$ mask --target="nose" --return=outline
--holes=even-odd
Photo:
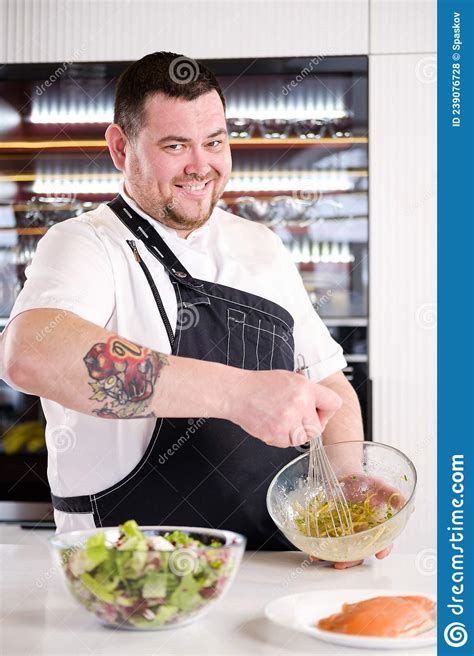
[[[211,167],[207,160],[208,157],[206,152],[198,148],[192,148],[189,153],[188,159],[185,166],[184,171],[187,175],[192,175],[200,179],[205,179],[209,174]]]

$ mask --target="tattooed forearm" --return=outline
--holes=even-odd
[[[104,405],[92,411],[99,416],[106,418],[122,418],[153,417],[153,413],[147,411],[155,388],[155,384],[163,367],[170,363],[165,355],[112,335],[105,343],[96,343],[83,358],[93,382],[89,382],[94,394],[88,398]]]

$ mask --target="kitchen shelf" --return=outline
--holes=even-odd
[[[364,363],[368,362],[368,355],[366,354],[346,354],[345,352],[344,356],[348,364],[353,363]]]
[[[299,193],[303,199],[307,195],[311,195],[311,191],[306,189],[296,190],[295,189],[287,190],[282,189],[277,191],[251,191],[225,192],[221,198],[229,205],[233,204],[237,198],[250,195],[261,200],[272,200],[274,197],[282,195],[292,196],[298,198]],[[324,197],[328,196],[348,194],[352,195],[367,195],[367,191],[362,191],[351,189],[344,189],[340,190],[334,190],[319,192],[316,190],[313,191],[315,197],[314,200],[320,200]]]
[[[336,317],[326,318],[320,315],[321,318],[327,327],[337,327],[341,326],[354,327],[364,327],[368,326],[368,317]]]
[[[357,144],[367,144],[369,139],[365,136],[358,136],[354,137],[341,137],[314,139],[288,138],[253,138],[249,139],[245,138],[238,138],[230,139],[230,145],[235,148],[248,149],[266,147],[276,148],[290,146],[297,148],[318,147],[345,147]]]
[[[368,169],[316,169],[300,170],[273,170],[234,171],[229,178],[250,177],[287,177],[291,177],[298,178],[302,176],[315,177],[329,175],[339,175],[343,174],[349,177],[368,177]],[[69,174],[65,173],[61,174],[47,175],[39,173],[5,174],[0,174],[0,182],[32,182],[44,178],[52,178],[60,180],[74,180],[103,179],[110,180],[114,179],[121,180],[121,173],[110,173],[79,173]],[[241,193],[239,192],[228,192],[231,193]]]
[[[60,221],[58,221],[49,226],[29,227],[17,227],[13,226],[9,227],[0,227],[0,233],[14,233],[25,236],[32,235],[42,235],[46,233],[48,229]],[[305,226],[294,225],[282,222],[277,224],[270,224],[266,227],[282,227],[294,234],[308,235],[312,224]],[[335,221],[344,221],[367,220],[367,216],[332,216],[330,217],[322,217],[320,218],[326,222]],[[67,207],[61,207],[61,210],[67,209]],[[262,225],[267,225],[262,221]],[[24,207],[26,206],[20,205],[19,207]],[[27,211],[24,209],[20,211]]]
[[[19,235],[27,236],[28,235],[44,235],[51,226],[47,227],[32,227],[28,228],[12,227],[4,227],[0,228],[0,233],[16,233]]]
[[[280,148],[289,146],[293,148],[321,147],[339,148],[359,144],[367,144],[369,139],[365,136],[358,136],[354,137],[341,137],[314,139],[288,138],[248,138],[234,138],[229,140],[231,147],[237,149],[259,149],[263,147]],[[103,150],[107,148],[105,139],[57,140],[13,141],[0,141],[0,150],[20,150],[35,151],[39,149],[58,150],[75,150],[79,149],[90,150]]]

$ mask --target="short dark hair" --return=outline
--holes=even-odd
[[[135,139],[143,125],[145,101],[147,97],[160,92],[170,97],[186,99],[190,101],[213,90],[217,92],[223,103],[224,111],[226,107],[224,95],[217,79],[212,71],[202,64],[192,59],[175,53],[161,51],[149,54],[128,66],[118,79],[116,90],[114,110],[114,122],[120,126],[129,139]]]

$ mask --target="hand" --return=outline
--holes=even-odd
[[[332,564],[335,569],[345,569],[357,566],[362,564],[364,560],[359,560],[358,561],[336,562]],[[375,554],[376,558],[381,559],[386,558],[391,552],[393,547],[393,543],[383,550]],[[310,561],[321,561],[321,559],[310,555],[309,557]]]
[[[321,434],[329,420],[342,404],[340,397],[330,389],[309,380],[299,374],[282,370],[254,372],[239,370],[238,377],[230,390],[227,406],[226,418],[241,426],[247,432],[269,445],[283,448],[302,445],[317,434]]]
[[[395,512],[402,508],[405,503],[405,499],[401,493],[394,487],[382,479],[375,477],[369,476],[364,473],[349,474],[340,480],[341,486],[347,501],[356,502],[363,502],[370,494],[371,496],[369,504],[373,507],[381,506],[386,507],[390,498],[390,506]],[[333,563],[334,569],[347,569],[362,564],[363,560],[356,561],[338,562]],[[393,544],[375,554],[378,559],[382,559],[388,556],[393,548]],[[321,559],[313,556],[309,556],[311,561],[320,561]]]
[[[347,501],[355,503],[362,503],[369,495],[370,499],[369,503],[372,508],[381,506],[386,507],[389,501],[391,507],[395,512],[402,508],[407,502],[399,490],[381,478],[370,476],[364,473],[355,473],[347,475],[340,479],[341,486]]]

